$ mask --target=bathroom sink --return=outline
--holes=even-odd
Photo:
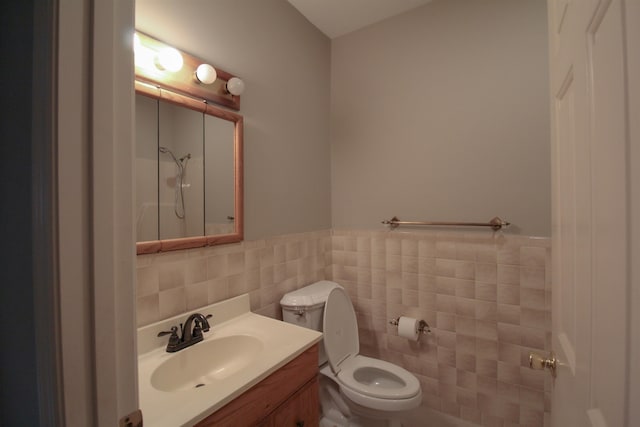
[[[250,299],[248,293],[239,296],[199,308],[198,312],[212,314],[209,331],[204,333],[204,340],[179,351],[170,353],[166,351],[168,338],[159,334],[182,322],[195,311],[182,314],[138,329],[138,377],[140,407],[145,417],[145,425],[156,427],[185,427],[194,425],[247,391],[294,359],[321,339],[321,333],[250,312]]]
[[[248,366],[259,356],[265,345],[259,338],[248,335],[231,335],[201,342],[178,352],[158,366],[152,373],[150,380],[153,387],[158,390],[168,392],[185,391],[214,384],[240,371]]]

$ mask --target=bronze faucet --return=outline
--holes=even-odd
[[[158,337],[164,336],[170,334],[169,340],[166,349],[167,352],[176,352],[203,340],[203,332],[207,332],[211,329],[208,320],[212,315],[205,315],[198,313],[194,313],[187,318],[184,325],[180,324],[181,332],[181,336],[178,336],[178,330],[177,326],[173,326],[170,331],[163,331],[158,333]]]

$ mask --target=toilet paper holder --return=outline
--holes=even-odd
[[[430,327],[426,321],[420,319],[419,324],[418,331],[423,334],[431,333],[431,331]],[[397,327],[398,326],[400,317],[396,317],[398,318],[391,319],[388,323]]]

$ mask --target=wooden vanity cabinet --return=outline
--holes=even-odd
[[[318,345],[316,344],[238,397],[195,425],[199,427],[248,427],[252,426],[269,427],[317,427],[319,423],[318,359]]]
[[[269,418],[268,427],[281,427],[285,426],[296,427],[309,427],[318,426],[319,420],[319,400],[318,393],[319,387],[317,377],[305,385],[293,396],[276,409]]]

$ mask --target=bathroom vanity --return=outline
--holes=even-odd
[[[248,295],[243,295],[196,310],[204,315],[212,314],[210,331],[204,333],[203,341],[173,353],[166,352],[168,336],[157,337],[158,333],[184,322],[191,312],[138,329],[138,364],[140,405],[146,425],[157,427],[197,426],[316,426],[318,422],[318,343],[322,337],[321,333],[255,314],[250,311]]]
[[[318,374],[317,364],[318,356],[318,345],[316,344],[302,354],[234,400],[196,425],[200,427],[209,426],[223,426],[234,427],[238,426],[291,427],[310,427],[317,426],[319,419]]]

